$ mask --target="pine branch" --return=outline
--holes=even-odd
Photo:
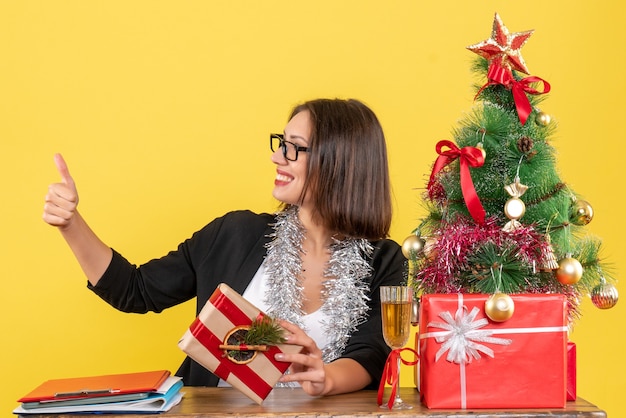
[[[260,319],[253,321],[250,328],[245,336],[245,344],[250,345],[277,345],[285,342],[285,339],[283,335],[283,330],[274,319],[267,316],[265,316]]]

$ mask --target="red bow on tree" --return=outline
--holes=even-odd
[[[536,76],[529,76],[518,81],[513,76],[510,69],[504,67],[494,61],[489,67],[487,76],[489,80],[478,92],[475,96],[478,96],[482,90],[491,85],[499,84],[504,86],[512,91],[513,97],[520,122],[524,125],[532,111],[532,107],[526,93],[536,95],[548,93],[551,88],[550,84],[546,81]],[[530,85],[537,82],[543,83],[543,91],[539,91]]]
[[[439,156],[435,162],[428,184],[429,191],[434,183],[436,174],[453,161],[458,158],[460,167],[460,179],[463,197],[472,218],[479,224],[484,224],[485,211],[476,192],[471,176],[469,167],[481,167],[484,163],[484,159],[481,149],[474,147],[465,147],[461,149],[456,146],[452,141],[442,140],[436,146],[436,150]],[[450,150],[442,150],[447,146]]]

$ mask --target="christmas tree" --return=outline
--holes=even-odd
[[[582,297],[590,295],[594,304],[600,308],[611,308],[617,301],[617,290],[605,260],[600,256],[601,240],[585,233],[585,227],[593,218],[592,206],[560,178],[556,165],[556,151],[549,141],[557,126],[550,116],[537,107],[551,89],[548,82],[536,76],[530,76],[520,50],[534,31],[510,33],[496,13],[491,38],[467,48],[478,55],[472,70],[483,79],[476,86],[475,106],[453,131],[454,141],[443,140],[436,144],[437,157],[423,197],[427,215],[403,244],[403,252],[411,261],[409,280],[417,293],[489,293],[494,298],[506,298],[513,293],[558,293],[566,295],[570,324],[580,316],[579,307]]]

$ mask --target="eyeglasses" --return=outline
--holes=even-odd
[[[298,158],[298,152],[308,152],[310,148],[300,146],[291,142],[284,140],[284,135],[272,133],[270,136],[270,147],[273,152],[277,151],[279,147],[282,149],[282,153],[285,158],[290,161],[296,161]]]

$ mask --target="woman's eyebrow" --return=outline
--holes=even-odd
[[[300,135],[296,134],[288,134],[290,135],[285,134],[285,137],[289,139],[301,139],[303,141],[307,142],[308,140],[304,137]]]

